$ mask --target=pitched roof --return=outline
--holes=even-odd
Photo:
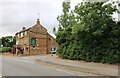
[[[31,27],[20,31],[15,34],[16,35],[22,32],[28,31],[34,27],[36,26],[40,26],[46,30],[47,32],[47,29],[40,24],[39,25],[35,25]]]

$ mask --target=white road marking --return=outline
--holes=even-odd
[[[64,70],[58,69],[55,70],[63,72],[73,75],[80,76],[87,76],[82,74],[77,74],[69,72]]]
[[[17,62],[22,62],[34,64],[34,62],[32,61],[27,60],[26,61],[27,57],[25,58],[24,56],[25,60],[21,59],[15,59],[11,58],[8,60],[19,61]],[[64,72],[72,75],[76,75],[73,73],[71,73],[67,71],[59,69],[55,69],[58,71]],[[47,66],[47,68],[48,68],[48,67]]]
[[[35,62],[27,60],[15,59],[11,59],[13,58],[9,59],[10,60],[22,62],[29,63],[33,64]]]
[[[70,72],[59,69],[55,69],[58,71],[64,72],[72,75],[76,75],[74,73],[70,73]]]

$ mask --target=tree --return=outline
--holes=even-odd
[[[113,6],[109,3],[110,4],[103,4],[106,2],[83,2],[79,4],[76,6],[74,11],[72,10],[71,12],[69,9],[70,4],[65,2],[63,2],[63,13],[62,15],[58,17],[59,24],[59,28],[57,33],[57,37],[56,41],[59,43],[60,47],[58,51],[58,53],[62,58],[75,59],[79,60],[79,59],[87,61],[99,62],[106,63],[116,63],[120,62],[120,58],[118,56],[120,55],[119,51],[120,51],[119,47],[120,45],[120,25],[113,20],[112,16],[113,12],[114,12],[117,10],[115,6]]]
[[[56,28],[54,26],[53,30],[53,34],[56,35]]]
[[[13,39],[13,45],[17,44],[16,43],[16,36],[14,36]]]
[[[67,39],[68,39],[67,36],[69,33],[68,34],[67,29],[69,29],[70,21],[69,16],[70,18],[70,2],[66,1],[65,2],[64,1],[62,5],[63,7],[63,14],[59,16],[58,16],[57,20],[59,21],[59,25],[58,32],[56,35],[57,37],[56,41],[60,44],[62,43],[66,43]],[[63,41],[63,39],[64,39],[64,40]]]
[[[118,59],[116,59],[118,54],[119,49],[114,50],[113,47],[115,45],[116,45],[115,49],[116,48],[118,48],[118,44],[117,43],[119,42],[120,38],[116,37],[115,38],[116,33],[113,34],[114,30],[115,32],[114,28],[118,28],[119,27],[114,20],[113,22],[112,15],[114,11],[115,13],[116,9],[116,8],[111,5],[113,4],[108,4],[104,5],[104,2],[94,2],[92,3],[88,2],[83,4],[75,6],[75,12],[77,15],[77,19],[81,21],[77,23],[79,24],[75,27],[76,33],[75,32],[76,38],[76,40],[80,40],[79,43],[81,46],[82,44],[82,49],[83,49],[82,53],[86,53],[84,55],[86,56],[85,60],[90,61],[106,62],[113,63],[113,58],[114,60],[114,62],[118,62]],[[116,56],[112,56],[113,53]],[[111,56],[112,58],[110,61]],[[110,45],[113,44],[115,44],[114,45]],[[103,58],[106,57],[106,59]],[[109,54],[111,55],[108,55]]]
[[[10,40],[5,37],[2,37],[2,43],[3,47],[7,46],[7,44],[9,41]]]
[[[63,7],[63,14],[62,15],[57,17],[57,19],[59,22],[59,28],[66,29],[69,25],[69,18],[70,6],[70,2],[65,1],[65,3],[64,1],[62,5]]]
[[[1,40],[3,47],[11,47],[16,43],[15,39],[16,41],[15,37],[11,36],[5,36],[7,37],[2,37]]]
[[[0,38],[0,47],[2,47],[2,38]]]

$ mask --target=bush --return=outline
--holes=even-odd
[[[0,47],[0,52],[9,52],[13,49],[10,47],[2,47],[1,49]]]
[[[69,11],[68,12],[69,8],[65,8],[70,4],[63,2],[64,6],[63,7],[64,11],[62,15],[58,17],[59,19],[59,24],[60,26],[57,35],[56,41],[59,43],[60,47],[57,54],[61,57],[64,58],[74,60],[82,60],[90,62],[94,62],[109,63],[120,63],[120,22],[117,22],[113,21],[112,16],[111,16],[116,10],[117,9],[110,4],[108,4],[104,5],[104,2],[96,2],[90,3],[90,2],[83,4],[82,3],[77,5],[74,10],[75,11]],[[66,3],[66,7],[65,5]]]

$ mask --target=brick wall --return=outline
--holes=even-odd
[[[47,31],[42,25],[39,24],[34,26],[30,28],[29,29],[29,30],[25,30],[20,32],[16,34],[16,42],[20,41],[19,42],[19,44],[23,46],[22,47],[24,48],[24,54],[29,54],[30,52],[31,55],[38,54],[46,54],[50,53],[50,51],[51,45],[58,46],[58,45],[55,41],[55,40]],[[36,46],[32,46],[30,43],[30,39],[33,37],[36,37]],[[17,35],[23,33],[24,33],[22,38],[21,36],[19,37],[17,37],[19,36]],[[25,32],[27,31],[27,35],[25,35]]]

